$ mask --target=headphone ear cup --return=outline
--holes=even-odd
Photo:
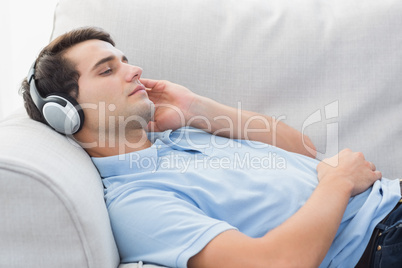
[[[53,94],[48,96],[44,99],[45,103],[42,108],[42,113],[49,125],[57,131],[63,134],[69,135],[77,133],[82,127],[84,120],[84,115],[82,110],[80,106],[75,99],[69,96],[61,94]]]

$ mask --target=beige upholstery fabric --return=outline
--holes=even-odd
[[[80,0],[61,1],[57,9],[53,38],[75,27],[92,25],[101,27],[111,32],[119,48],[128,55],[130,62],[144,68],[143,77],[169,80],[186,86],[196,92],[230,105],[256,111],[274,116],[309,135],[318,148],[320,158],[331,156],[346,147],[361,151],[389,178],[399,177],[402,172],[402,138],[402,113],[398,109],[402,101],[400,90],[402,83],[402,40],[400,29],[402,22],[402,2],[397,0],[333,0],[329,1],[313,0],[296,1],[290,0],[254,1],[214,0],[171,1],[159,0],[81,1]]]
[[[0,261],[0,267],[90,267],[94,268],[103,267],[117,267],[119,260],[103,198],[103,187],[97,171],[86,153],[63,136],[54,132],[42,124],[29,119],[23,113],[4,120],[0,124]]]

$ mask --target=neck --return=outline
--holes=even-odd
[[[95,133],[90,133],[84,129],[83,129],[74,135],[75,138],[91,157],[104,157],[116,155],[126,154],[132,152],[143,150],[150,147],[152,144],[149,140],[146,133],[144,129],[137,129],[126,131],[122,136],[118,133],[106,135],[99,134],[99,132]]]

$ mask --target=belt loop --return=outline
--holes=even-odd
[[[381,231],[383,231],[388,227],[386,225],[382,223],[378,223],[376,227],[378,229]]]
[[[400,183],[401,199],[400,198],[399,203],[402,203],[402,179],[399,179]]]
[[[402,179],[400,179],[400,186],[401,196],[402,194]]]

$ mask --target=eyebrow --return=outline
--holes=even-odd
[[[116,59],[116,56],[112,55],[104,58],[103,58],[100,60],[93,66],[91,71],[93,71],[99,66],[107,62],[112,61]],[[128,61],[127,57],[123,55],[122,58],[122,60],[128,62]]]

